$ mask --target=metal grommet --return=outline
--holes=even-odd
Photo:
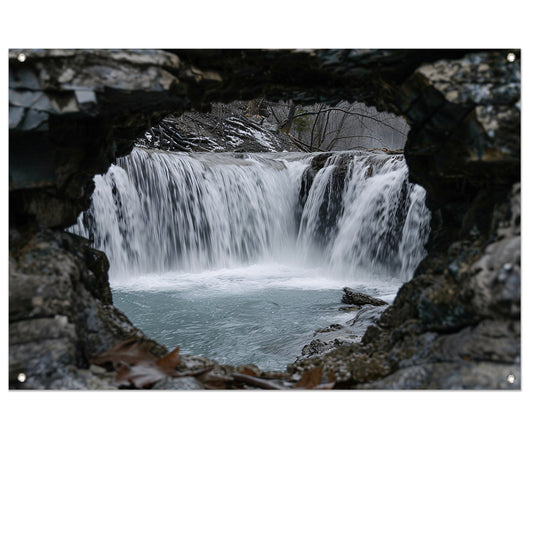
[[[509,384],[511,384],[515,383],[516,379],[516,377],[513,373],[509,373],[506,379]]]
[[[24,373],[19,373],[17,377],[17,379],[20,383],[24,383],[26,380],[26,374]]]
[[[17,57],[17,58],[19,62],[23,62],[25,61],[27,57],[26,54],[22,53],[19,53]]]
[[[507,61],[510,63],[514,62],[516,60],[516,56],[513,52],[509,52],[506,57]]]

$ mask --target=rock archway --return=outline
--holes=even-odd
[[[136,138],[168,113],[206,106],[213,102],[266,96],[270,99],[292,99],[298,103],[356,101],[405,117],[411,127],[405,149],[411,180],[425,186],[432,219],[429,254],[375,327],[369,328],[362,342],[307,361],[297,372],[319,367],[336,376],[337,385],[347,388],[519,388],[520,382],[520,50],[504,50],[10,50],[10,384],[49,388],[83,388],[104,386],[90,368],[91,359],[129,337],[144,338],[113,305],[107,279],[107,259],[87,242],[62,232],[89,203],[94,174],[104,172],[117,156],[129,153]],[[152,342],[149,349],[159,355],[164,349]],[[29,378],[23,385],[16,378],[21,372]]]

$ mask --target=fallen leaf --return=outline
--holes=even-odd
[[[116,382],[119,387],[133,387],[139,389],[148,388],[157,382],[165,378],[168,374],[163,371],[160,367],[150,362],[140,362],[130,367],[125,365],[121,366],[117,373]]]
[[[99,365],[110,365],[116,370],[125,364],[130,366],[139,362],[148,360],[156,362],[157,358],[152,354],[150,350],[154,345],[153,341],[148,341],[131,338],[117,345],[103,353],[91,359],[91,363]]]
[[[91,359],[91,363],[110,367],[117,371],[116,382],[119,387],[147,388],[168,376],[176,376],[176,367],[180,364],[179,346],[161,358],[156,357],[150,350],[155,344],[155,342],[130,338],[96,357]]]
[[[156,364],[161,368],[168,372],[170,371],[174,371],[180,363],[181,359],[179,352],[180,349],[179,346],[161,358],[157,360]]]
[[[237,367],[237,373],[250,376],[255,376],[256,378],[259,374],[256,368],[253,367],[249,365],[242,365]]]
[[[302,388],[311,389],[315,387],[321,383],[322,377],[322,367],[318,366],[311,369],[303,373],[301,379],[293,386],[296,388]]]

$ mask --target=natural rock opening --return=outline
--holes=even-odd
[[[136,140],[164,116],[194,107],[205,111],[211,102],[250,100],[266,94],[270,100],[292,100],[303,106],[317,102],[336,106],[340,100],[355,101],[405,117],[410,127],[404,152],[412,181],[425,187],[432,215],[429,254],[374,327],[368,329],[361,343],[295,364],[294,374],[321,368],[320,382],[342,387],[473,388],[520,387],[519,378],[511,385],[504,377],[510,372],[520,376],[520,50],[513,51],[516,61],[507,61],[507,50],[394,50],[390,51],[322,50],[299,52],[280,50],[225,50],[119,51],[25,50],[25,62],[19,61],[19,50],[11,50],[10,57],[10,386],[66,388],[89,387],[95,373],[82,374],[94,356],[133,335],[143,338],[108,302],[106,264],[83,240],[61,234],[89,204],[95,174],[105,172],[116,157],[128,153]],[[231,386],[238,379],[216,371],[210,379]],[[46,357],[58,362],[45,380],[40,365]],[[198,371],[192,362],[183,361],[180,373]],[[22,385],[15,378],[23,370],[30,378]],[[161,348],[152,343],[150,350],[161,353]]]

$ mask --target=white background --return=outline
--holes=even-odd
[[[140,392],[94,393],[7,391],[7,188],[5,184],[2,237],[4,297],[2,332],[5,349],[1,398],[1,469],[0,526],[8,532],[216,532],[410,532],[533,532],[531,505],[532,464],[529,318],[529,210],[523,209],[526,233],[523,249],[524,351],[522,392],[354,392],[248,393],[236,392],[174,393]],[[3,90],[7,90],[7,49],[20,47],[199,48],[409,48],[462,47],[523,48],[523,145],[527,146],[529,118],[528,69],[530,18],[518,3],[453,1],[435,3],[421,2],[244,2],[184,2],[11,2],[0,7],[5,64]],[[7,97],[4,101],[4,168],[7,179]],[[527,152],[523,169],[523,204],[529,201]]]

